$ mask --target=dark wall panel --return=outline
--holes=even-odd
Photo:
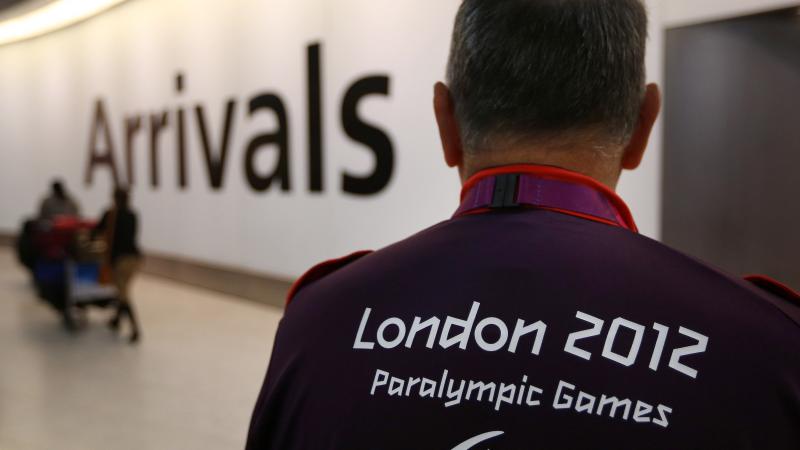
[[[795,287],[800,287],[800,19],[794,10],[671,30],[667,34],[667,59],[665,121],[664,240],[669,244],[739,275],[754,272],[766,273],[782,279]]]

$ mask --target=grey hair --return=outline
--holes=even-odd
[[[647,11],[640,0],[463,0],[456,18],[447,72],[447,81],[451,91],[465,149],[472,152],[490,148],[496,140],[522,140],[552,137],[583,130],[592,130],[592,134],[622,143],[628,140],[636,126],[645,88],[645,51],[647,36]]]

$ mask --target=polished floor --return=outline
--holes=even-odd
[[[130,346],[124,338],[117,338],[104,325],[108,312],[100,310],[91,312],[89,328],[74,336],[67,334],[52,310],[35,297],[26,275],[7,248],[0,247],[0,450],[102,450],[243,449],[249,418],[266,366],[281,311],[234,298],[149,276],[141,276],[133,282],[133,295],[143,326],[143,339],[137,346]]]

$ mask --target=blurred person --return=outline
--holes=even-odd
[[[24,266],[33,274],[38,256],[38,252],[36,244],[35,235],[37,227],[37,220],[25,220],[20,233],[15,242],[15,247],[18,261]]]
[[[107,252],[111,273],[111,279],[118,292],[118,302],[116,312],[108,324],[113,330],[118,331],[120,327],[122,319],[126,319],[130,322],[131,332],[129,340],[133,344],[140,340],[140,329],[130,296],[130,283],[133,277],[139,269],[141,264],[141,254],[137,244],[138,222],[137,215],[130,207],[128,190],[121,188],[116,188],[113,194],[113,206],[105,212],[93,232],[94,236],[100,235],[104,236],[108,247]]]
[[[293,285],[276,338],[267,374],[253,413],[247,447],[254,449],[612,449],[800,449],[800,296],[766,277],[738,279],[639,234],[627,206],[614,192],[622,170],[639,166],[661,106],[658,87],[645,84],[646,10],[639,0],[464,0],[456,17],[445,84],[435,84],[434,107],[446,163],[458,169],[463,185],[460,205],[452,218],[378,252],[361,252],[314,267]]]
[[[80,209],[77,203],[66,191],[63,182],[59,180],[55,180],[51,185],[51,193],[41,202],[39,217],[42,220],[51,220],[57,216],[80,216]]]

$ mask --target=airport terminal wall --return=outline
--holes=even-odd
[[[457,173],[444,165],[432,111],[432,84],[443,79],[452,21],[459,0],[289,0],[214,2],[183,0],[130,0],[96,17],[54,33],[0,47],[0,233],[13,236],[24,218],[33,215],[52,178],[61,177],[88,217],[98,217],[108,205],[113,184],[131,185],[133,204],[141,216],[141,241],[145,251],[159,259],[164,272],[176,261],[290,281],[316,262],[362,249],[379,248],[449,217],[457,206],[459,187]],[[624,175],[620,189],[645,235],[659,237],[661,138],[658,129],[641,170]],[[662,37],[658,2],[650,2],[652,26],[648,65],[650,81],[661,81]]]

